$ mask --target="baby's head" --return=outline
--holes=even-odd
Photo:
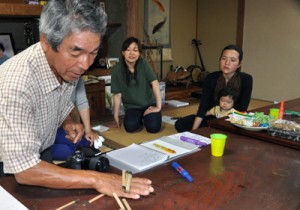
[[[219,107],[220,106],[222,110],[231,110],[229,109],[233,108],[235,100],[236,100],[236,91],[233,89],[229,87],[224,87],[219,93],[218,99],[219,103]]]

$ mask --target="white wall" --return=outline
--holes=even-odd
[[[300,9],[300,2],[296,0],[246,0],[245,9],[244,38],[243,45],[243,49],[245,53],[245,57],[242,70],[251,73],[254,79],[254,88],[252,96],[254,98],[275,101],[286,100],[300,97]]]
[[[273,101],[287,100],[300,97],[300,55],[300,0],[245,0],[244,39],[243,43],[244,57],[242,70],[251,74],[254,79],[254,85],[252,98]],[[213,71],[218,70],[218,61],[221,50],[225,45],[236,42],[237,14],[237,10],[238,0],[231,0],[224,3],[223,0],[198,0],[199,6],[198,10],[199,14],[198,23],[198,37],[203,43],[201,50],[205,65],[208,71]],[[171,35],[173,62],[164,62],[164,74],[169,70],[169,64],[187,66],[195,63],[195,58],[199,64],[199,60],[196,56],[195,49],[190,43],[195,36],[196,32],[195,24],[196,10],[196,0],[171,0]],[[143,34],[141,25],[141,35],[141,39]]]
[[[199,38],[203,43],[200,49],[204,62],[206,69],[211,72],[219,70],[219,57],[222,49],[227,45],[236,43],[237,23],[238,0],[222,1],[224,0],[199,0],[199,25],[198,23],[199,31]],[[199,57],[198,62],[199,64]]]
[[[187,67],[190,65],[200,64],[199,59],[195,47],[191,44],[193,39],[197,38],[201,40],[203,44],[200,48],[204,63],[208,71],[215,71],[219,69],[218,64],[219,56],[221,51],[224,46],[236,42],[237,14],[237,4],[238,0],[230,0],[223,4],[223,0],[176,0],[170,0],[171,12],[170,10],[171,22],[171,38],[172,56],[173,60],[171,61],[164,62],[163,73],[163,79],[170,68],[170,65]],[[144,4],[141,0],[140,9],[140,14],[139,19],[143,20],[144,10]],[[140,21],[139,26],[140,29],[139,34],[139,38],[143,40],[143,21]],[[196,17],[197,9],[198,11],[198,37],[196,37],[197,23]],[[198,1],[198,9],[197,6],[197,1]]]
[[[186,68],[190,65],[194,65],[194,49],[192,45],[192,39],[195,39],[196,23],[196,0],[184,0],[186,1],[178,0],[170,0],[171,8],[171,42],[173,63],[174,67],[177,66],[182,66]]]

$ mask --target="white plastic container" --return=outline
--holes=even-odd
[[[160,83],[160,91],[162,103],[163,106],[165,103],[165,95],[166,83],[162,81]]]

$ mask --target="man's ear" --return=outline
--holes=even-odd
[[[51,47],[46,39],[44,35],[40,35],[40,41],[42,48],[45,53],[50,49],[48,48],[52,48]]]

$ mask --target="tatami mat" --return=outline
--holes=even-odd
[[[177,133],[176,129],[175,129],[174,125],[167,123],[162,122],[162,126],[161,130],[159,133],[151,134],[153,133],[148,133],[144,127],[141,131],[134,133],[127,133],[122,125],[121,129],[116,128],[113,128],[111,125],[109,130],[101,134],[106,140],[106,144],[114,148],[118,148],[120,147],[127,146],[133,143],[140,143],[146,141],[153,140],[163,136],[166,136]],[[180,117],[195,113],[197,109],[198,105],[199,104],[192,104],[190,105],[185,107],[175,108],[165,107],[163,110],[162,115],[174,117]]]

